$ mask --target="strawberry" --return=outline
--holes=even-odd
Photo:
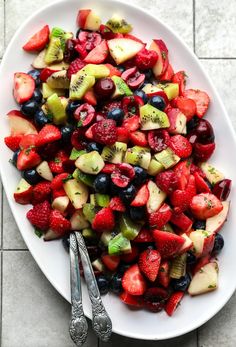
[[[173,192],[170,197],[170,200],[172,204],[174,207],[175,212],[180,213],[185,211],[189,206],[192,199],[196,194],[196,192],[195,177],[192,175],[190,175],[190,177],[186,187],[185,190],[182,190],[178,189]]]
[[[162,81],[171,81],[173,77],[174,73],[174,71],[170,63],[169,63],[165,72],[160,76],[159,75],[159,80]]]
[[[119,265],[120,261],[120,257],[118,255],[114,255],[104,254],[101,256],[101,259],[103,263],[110,271],[115,271]]]
[[[51,207],[49,202],[47,201],[42,202],[44,203],[40,203],[36,205],[31,209],[28,211],[26,215],[29,220],[31,223],[33,225],[43,231],[46,231],[49,227],[49,220],[51,211]]]
[[[158,230],[157,229],[153,231],[153,236],[156,243],[157,251],[158,249],[160,253],[163,258],[168,258],[178,254],[178,253],[185,241],[186,240],[182,237],[177,235],[169,232]]]
[[[192,152],[192,147],[190,143],[184,136],[180,135],[175,135],[171,137],[169,141],[169,146],[175,153],[175,154],[181,158],[186,158],[190,156]]]
[[[110,201],[109,206],[113,211],[124,212],[126,211],[126,208],[120,197],[113,197]]]
[[[164,261],[162,262],[161,262],[158,274],[157,280],[159,284],[166,288],[169,286],[170,280],[170,274],[169,276],[170,268],[170,263],[168,261]]]
[[[117,165],[113,164],[106,163],[102,170],[100,171],[103,173],[110,174],[115,170],[116,166]]]
[[[192,220],[183,213],[179,213],[173,212],[171,217],[170,222],[172,223],[182,230],[182,231],[188,233],[186,232],[190,231],[193,223]]]
[[[70,220],[69,222],[59,211],[56,210],[52,210],[50,216],[50,226],[51,230],[55,232],[59,238],[61,236],[66,232],[70,230],[71,228]]]
[[[133,40],[137,42],[139,42],[143,44],[145,43],[140,39],[133,35],[129,34],[124,34],[123,37]]]
[[[189,98],[184,97],[182,96],[178,96],[180,97],[175,98],[175,107],[177,107],[186,117],[188,122],[189,121],[190,121],[196,113],[196,105],[195,101]]]
[[[54,73],[59,71],[61,70],[56,69],[52,69],[48,67],[44,68],[42,71],[41,69],[40,75],[40,79],[42,82],[46,82],[49,77]]]
[[[133,295],[143,295],[146,290],[147,285],[145,280],[142,274],[141,273],[139,268],[137,264],[135,264],[130,267],[124,274],[122,280],[122,286],[123,288],[128,294]]]
[[[187,89],[183,94],[184,96],[195,101],[196,105],[196,115],[200,118],[202,118],[206,112],[209,106],[210,100],[210,99],[206,92],[198,90],[191,89]]]
[[[59,150],[61,151],[58,151],[54,159],[48,162],[50,168],[52,172],[53,173],[57,174],[61,174],[64,173],[64,169],[63,164],[69,159],[67,154],[63,150]]]
[[[117,127],[117,141],[120,142],[128,143],[129,142],[129,138],[130,134],[129,130],[122,126],[123,127]]]
[[[179,95],[183,95],[183,94],[185,90],[186,79],[186,75],[185,71],[180,71],[176,73],[175,73],[172,79],[173,84],[174,83],[177,83],[179,86]]]
[[[142,228],[139,233],[133,241],[133,242],[138,243],[147,243],[155,241],[153,239],[153,237],[151,231],[147,229],[143,228]]]
[[[131,295],[128,293],[124,291],[121,295],[120,293],[120,298],[122,302],[130,306],[136,307],[138,308],[142,308],[143,306],[143,297],[141,296],[137,296]]]
[[[179,291],[175,292],[171,295],[166,304],[165,309],[166,313],[170,316],[172,316],[175,311],[180,304],[181,301],[184,295],[184,292],[182,291]]]
[[[96,106],[97,104],[97,99],[95,94],[93,90],[94,89],[91,89],[87,91],[83,97],[83,100],[84,102],[90,104],[88,105]]]
[[[168,223],[171,217],[172,213],[170,206],[165,203],[164,203],[157,211],[150,214],[149,214],[148,218],[150,227],[154,227],[160,229],[167,223]]]
[[[6,137],[5,136],[4,141],[7,147],[11,149],[11,150],[15,152],[15,151],[19,149],[20,145],[19,147],[20,142],[23,137],[23,135],[13,135],[11,136]]]
[[[149,249],[148,249],[143,252],[140,255],[138,263],[140,269],[143,274],[153,283],[156,279],[158,274],[161,261],[161,257],[159,252],[157,250]]]
[[[221,202],[215,195],[208,193],[203,193],[196,195],[192,198],[190,206],[191,211],[196,218],[201,220],[205,220],[206,219],[214,216],[221,212],[223,208],[223,206]]]
[[[179,163],[174,167],[174,171],[176,176],[176,188],[183,190],[185,189],[189,180],[190,174],[191,161],[189,160],[184,160],[186,161],[182,161]]]
[[[100,44],[96,46],[93,50],[89,52],[89,54],[85,57],[84,62],[88,64],[100,64],[104,62],[107,57],[109,52],[108,47],[106,40],[103,40]]]
[[[104,208],[103,208],[96,214],[92,223],[92,228],[99,232],[108,231],[109,231],[113,229],[115,225],[115,218],[112,210],[110,207],[106,207]]]
[[[140,119],[139,116],[135,115],[132,116],[128,118],[125,118],[122,124],[122,127],[126,128],[127,130],[131,132],[133,131],[133,132],[137,130],[138,130],[139,126],[140,126],[139,121],[140,123]]]
[[[130,140],[132,143],[133,144],[138,146],[142,146],[144,147],[148,145],[148,140],[147,142],[146,134],[140,131],[134,131],[136,132],[131,132],[130,135]]]
[[[145,48],[144,48],[136,54],[135,59],[135,67],[136,65],[138,69],[142,70],[151,69],[156,63],[158,58],[158,54],[153,50],[149,50]]]
[[[47,181],[43,181],[38,183],[33,187],[33,193],[32,204],[35,205],[42,202],[46,200],[50,200],[51,194],[51,183]]]
[[[160,173],[156,175],[155,181],[158,187],[163,191],[168,194],[172,193],[174,191],[175,187],[176,176],[173,170],[167,170],[165,171]]]
[[[15,100],[20,104],[21,104],[29,100],[33,95],[35,88],[35,82],[32,76],[22,72],[18,72],[14,74],[14,81],[13,92]]]
[[[108,64],[104,64],[109,70],[110,72],[109,77],[116,76],[121,76],[121,71],[112,65],[107,63]]]
[[[68,179],[69,175],[68,173],[61,173],[54,177],[52,181],[51,182],[51,187],[54,191],[55,190],[59,189],[63,187],[63,185],[67,179]]]
[[[196,187],[197,193],[210,193],[211,191],[207,183],[203,178],[198,172],[195,172],[194,174]]]
[[[123,254],[121,256],[121,260],[126,263],[131,263],[133,262],[138,258],[139,254],[139,248],[135,245],[132,244],[131,253]]]
[[[38,137],[38,135],[34,134],[27,134],[29,135],[24,135],[21,140],[19,144],[20,148],[23,149],[32,148],[36,146],[36,142]]]
[[[196,161],[200,162],[204,162],[208,160],[210,160],[209,159],[213,153],[215,149],[215,143],[203,144],[197,142],[194,146],[194,157]]]
[[[108,119],[106,120],[105,120],[95,123],[92,128],[92,134],[95,141],[104,145],[108,145],[108,146],[113,144],[116,142],[117,138],[116,122],[114,120]]]
[[[66,196],[66,192],[65,192],[64,188],[58,188],[60,189],[53,190],[52,193],[52,200],[56,199],[57,197]]]
[[[61,133],[57,126],[48,124],[50,125],[45,125],[40,131],[38,135],[38,138],[36,144],[38,147],[43,146],[46,144],[56,141],[60,139],[61,139]]]
[[[33,168],[38,165],[41,161],[41,159],[39,155],[35,150],[36,149],[29,149],[31,148],[27,149],[21,150],[18,156],[17,161],[17,166],[18,170],[24,170]]]
[[[196,172],[203,178],[206,178],[206,174],[203,172],[201,168],[192,163],[191,164],[190,168],[190,172],[193,176]]]
[[[136,194],[135,198],[134,199],[131,203],[131,206],[136,206],[136,207],[140,206],[144,206],[146,205],[149,198],[149,191],[147,185],[145,184],[140,188]]]
[[[86,65],[80,58],[76,58],[75,60],[71,62],[67,71],[67,77],[70,79],[73,73],[74,74],[75,74],[80,70]]]
[[[79,54],[79,58],[83,60],[88,54],[84,46],[85,45],[82,45],[78,43],[77,43],[74,48],[77,53]]]
[[[49,36],[50,32],[49,27],[50,26],[46,25],[45,26],[30,38],[29,40],[22,48],[26,51],[32,52],[33,51],[41,51],[45,47],[49,40]]]

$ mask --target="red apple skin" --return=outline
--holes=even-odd
[[[203,257],[211,253],[214,246],[215,237],[215,233],[212,233],[212,234],[204,239],[203,249],[202,252],[201,257]]]
[[[85,29],[85,27],[86,21],[88,16],[91,11],[90,9],[81,9],[83,10],[79,10],[77,17],[76,22],[79,28],[84,29]]]
[[[19,193],[15,192],[14,194],[14,198],[17,203],[25,205],[26,204],[30,204],[31,202],[33,191],[33,187],[31,186],[26,190],[24,191]]]
[[[169,64],[168,54],[168,50],[164,42],[161,40],[154,39],[150,47],[150,49],[151,49],[157,52],[158,56],[158,58],[157,62],[153,68],[153,70],[155,77],[158,77],[163,74],[166,70]]]
[[[179,114],[181,114],[180,110],[177,108],[170,108],[167,113],[169,119],[170,125],[169,129],[168,127],[168,132],[172,134],[178,134],[177,129],[177,122]]]
[[[210,262],[211,258],[211,257],[209,254],[205,256],[198,260],[198,261],[192,271],[192,275],[193,275],[198,272],[201,268]]]
[[[161,74],[162,76],[166,70],[169,64],[168,51],[168,49],[164,42],[165,41],[159,40],[154,39],[153,41],[159,46],[162,56],[163,64],[163,68]]]

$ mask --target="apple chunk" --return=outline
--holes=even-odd
[[[44,161],[40,163],[36,168],[36,170],[40,176],[46,180],[51,181],[53,180],[53,175],[47,161]]]
[[[187,130],[186,126],[187,120],[186,116],[178,109],[176,108],[171,108],[167,113],[169,119],[170,125],[170,126],[168,129],[169,133],[174,134],[186,134]]]
[[[57,210],[61,212],[62,213],[64,213],[68,206],[70,201],[68,197],[69,196],[62,196],[55,198],[52,203],[52,208]]]
[[[83,213],[82,209],[80,210],[75,211],[70,220],[71,224],[71,229],[74,230],[81,230],[89,227],[90,225],[88,221],[86,219]]]
[[[66,193],[75,209],[81,209],[88,199],[88,190],[87,186],[82,183],[75,180],[76,179],[72,179],[65,182],[63,186]]]
[[[11,133],[11,135],[23,135],[34,134],[38,134],[38,132],[34,125],[28,120],[18,111],[16,110],[12,110],[6,115],[8,116]]]
[[[222,201],[223,209],[221,212],[214,216],[207,219],[206,222],[206,230],[208,230],[210,232],[218,232],[222,227],[227,219],[228,211],[229,213],[230,202],[228,201],[224,201],[223,203]]]
[[[134,57],[144,46],[144,44],[133,40],[128,38],[118,38],[110,40],[106,43],[108,43],[109,50],[112,57],[115,61],[117,65],[118,65]]]
[[[201,268],[193,277],[191,281],[190,285],[188,289],[188,293],[193,296],[205,293],[212,291],[216,289],[218,285],[218,274],[219,270],[217,262],[210,262]]]
[[[214,247],[215,233],[206,231],[207,230],[196,230],[192,232],[191,232],[189,236],[193,243],[193,247],[195,256],[198,258],[206,255],[210,253]]]
[[[158,210],[159,209],[166,198],[166,193],[160,190],[157,186],[153,181],[149,181],[147,185],[147,186],[149,193],[149,198],[147,204],[147,209],[148,213],[152,213]]]
[[[168,54],[168,50],[165,44],[162,40],[155,40],[157,39],[153,40],[150,46],[150,50],[155,50],[158,55],[158,59],[153,69],[154,76],[157,78],[165,72],[169,63]]]
[[[188,237],[186,233],[184,233],[180,235],[185,239],[185,241],[180,250],[179,249],[179,254],[182,254],[186,252],[191,249],[193,245],[193,241]]]
[[[81,9],[83,10],[79,10],[77,17],[77,25],[82,29],[95,31],[99,30],[101,22],[101,20],[99,16],[96,13],[89,9]]]
[[[14,198],[17,203],[22,204],[27,204],[31,203],[31,200],[33,192],[33,188],[26,180],[22,178],[19,183],[14,193]]]

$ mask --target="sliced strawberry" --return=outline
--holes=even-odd
[[[139,249],[136,245],[132,244],[131,252],[126,254],[122,254],[121,256],[121,260],[126,263],[131,263],[135,261],[138,257],[140,252],[139,253]]]
[[[115,164],[110,164],[106,163],[102,170],[100,171],[104,173],[110,174],[115,170],[116,166]]]
[[[128,143],[129,141],[130,133],[128,129],[127,129],[123,126],[121,127],[117,127],[117,141],[120,142]]]
[[[126,208],[120,197],[113,197],[110,201],[109,206],[113,211],[124,212],[126,211]]]
[[[61,70],[56,69],[52,69],[49,67],[44,68],[42,71],[41,69],[40,75],[40,79],[42,82],[46,82],[49,77],[54,73],[59,71]]]
[[[178,254],[178,253],[185,241],[186,240],[182,237],[169,232],[158,230],[157,229],[153,231],[153,236],[155,240],[157,248],[163,258],[168,258]]]
[[[170,316],[172,316],[175,311],[180,304],[181,301],[184,295],[184,292],[182,291],[179,291],[175,292],[171,295],[166,304],[165,309],[166,313]]]
[[[196,113],[196,104],[194,100],[192,99],[181,96],[180,96],[175,99],[176,106],[186,117],[188,122],[189,121],[190,121]]]
[[[196,187],[197,193],[210,193],[211,191],[208,185],[201,175],[197,172],[194,173]]]
[[[180,135],[175,135],[171,137],[169,141],[169,146],[175,153],[177,155],[181,158],[186,158],[190,156],[192,152],[192,147],[190,143],[184,136]]]
[[[186,233],[190,231],[193,223],[192,220],[183,213],[177,213],[173,212],[171,217],[170,222],[177,226],[178,227],[184,232],[186,232]]]
[[[187,89],[183,94],[184,96],[191,99],[195,101],[196,105],[196,113],[199,118],[202,118],[206,112],[209,106],[210,100],[210,99],[207,93],[203,91],[191,89]]]
[[[139,233],[133,241],[133,242],[138,243],[149,243],[154,241],[151,231],[145,228],[142,228]]]
[[[195,217],[201,220],[204,220],[213,216],[221,212],[223,208],[223,206],[221,202],[215,195],[208,193],[203,193],[196,195],[193,197],[190,205],[191,211]]]
[[[179,189],[184,190],[186,187],[189,180],[190,174],[191,161],[189,160],[184,160],[186,161],[182,161],[179,163],[174,167],[174,171],[176,175],[176,187]]]
[[[55,174],[61,174],[65,172],[64,164],[69,160],[68,156],[64,150],[61,150],[57,152],[54,159],[49,161],[48,163],[51,171]]]
[[[159,284],[166,288],[169,286],[170,280],[170,274],[169,276],[170,268],[170,263],[167,261],[163,261],[160,266],[158,275],[157,280]]]
[[[124,120],[122,124],[122,127],[126,128],[127,130],[131,132],[133,131],[133,132],[137,130],[138,130],[140,123],[139,125],[140,120],[139,116],[134,115],[130,117],[125,119]]]
[[[135,295],[143,295],[147,287],[146,282],[142,274],[141,273],[139,268],[137,264],[136,264],[132,266],[124,273],[122,280],[122,284],[123,288],[128,294]]]
[[[95,94],[93,90],[94,89],[89,89],[91,90],[88,90],[85,94],[83,98],[84,102],[89,104],[93,106],[96,106],[97,104],[97,99]]]
[[[185,71],[180,71],[176,73],[175,73],[172,79],[173,84],[174,83],[178,83],[179,87],[179,95],[183,95],[183,94],[185,90],[186,79],[186,75]]]
[[[45,47],[49,40],[49,36],[50,32],[49,27],[50,26],[46,25],[44,27],[31,37],[27,43],[22,47],[25,51],[30,51],[28,52],[35,51],[40,51]]]
[[[168,194],[170,194],[175,190],[176,180],[176,176],[173,170],[167,170],[165,171],[160,173],[156,175],[155,181],[158,187],[163,191]]]
[[[19,154],[17,160],[17,166],[18,170],[24,170],[33,168],[38,165],[41,161],[41,159],[38,153],[33,149],[23,149]]]
[[[169,64],[166,70],[159,78],[160,81],[171,81],[174,75],[174,71],[170,63]]]
[[[32,76],[22,72],[18,72],[14,74],[14,80],[13,93],[16,100],[19,104],[21,104],[29,100],[33,95],[35,88],[35,82]]]
[[[132,306],[138,308],[142,308],[143,306],[143,297],[141,296],[137,296],[131,295],[128,293],[124,291],[120,296],[121,301],[126,304],[130,306]]]
[[[37,138],[38,140],[38,135],[34,134],[29,134],[24,136],[23,136],[19,144],[20,148],[23,149],[32,148],[36,146]]]
[[[38,135],[37,143],[35,144],[39,147],[40,146],[44,146],[44,145],[58,140],[61,139],[61,135],[62,136],[60,131],[56,126],[52,125],[45,125],[40,131]]]
[[[48,240],[59,238],[61,237],[70,231],[71,227],[71,225],[70,221],[65,218],[59,211],[55,210],[53,210],[50,215],[50,230],[45,234],[44,239],[46,241],[50,241]]]
[[[150,227],[154,227],[160,229],[167,223],[168,223],[172,215],[172,212],[170,206],[165,203],[164,203],[157,211],[150,214],[149,213],[148,219]]]
[[[192,199],[196,194],[196,192],[195,177],[192,175],[190,175],[190,177],[186,187],[184,190],[180,190],[178,189],[173,192],[170,197],[170,200],[172,204],[174,207],[175,212],[180,213],[185,211],[189,206]]]
[[[20,141],[22,140],[23,136],[24,135],[13,135],[11,136],[6,137],[5,136],[4,141],[7,147],[11,149],[11,150],[15,152],[15,151],[19,149],[20,145]]]
[[[194,146],[194,157],[196,161],[200,162],[204,162],[208,160],[209,160],[213,153],[215,149],[215,143],[203,144],[197,142]]]
[[[69,175],[68,173],[61,173],[54,177],[52,181],[51,182],[51,187],[53,190],[57,190],[62,188],[64,183],[68,179]]]
[[[120,261],[120,257],[118,255],[114,255],[104,254],[101,257],[102,262],[103,262],[107,268],[111,271],[115,271],[119,265]]]
[[[158,274],[161,261],[161,257],[159,252],[157,250],[149,249],[148,249],[143,252],[140,255],[138,264],[141,271],[151,282],[154,282],[156,279]]]
[[[104,62],[107,57],[109,52],[108,47],[106,40],[103,40],[100,44],[96,46],[93,50],[89,52],[89,54],[85,57],[84,61],[89,64],[100,64]]]
[[[116,76],[121,76],[121,71],[112,65],[107,63],[108,64],[104,64],[109,70],[110,72],[109,77]]]
[[[99,232],[108,231],[112,230],[114,228],[115,224],[115,219],[114,214],[111,208],[109,207],[104,207],[96,214],[92,224],[92,228]]]
[[[140,131],[134,131],[136,132],[131,132],[129,136],[130,136],[130,141],[135,145],[144,147],[147,146],[148,142],[146,136],[146,134]]]
[[[144,206],[146,205],[149,198],[149,191],[147,185],[145,184],[140,188],[136,194],[135,198],[134,199],[131,203],[131,206],[137,206],[135,207]]]

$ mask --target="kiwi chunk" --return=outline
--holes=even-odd
[[[129,240],[132,240],[138,235],[141,228],[141,224],[134,223],[128,216],[123,214],[120,219],[120,223],[119,224],[121,233],[122,233],[124,237],[125,237]]]
[[[83,207],[83,213],[86,219],[91,223],[92,223],[96,213],[100,210],[96,208],[95,205],[89,203],[85,203]]]
[[[89,174],[93,175],[97,175],[103,168],[105,164],[100,154],[96,151],[93,151],[82,155],[76,160],[75,165],[78,168],[83,172]]]
[[[175,279],[179,279],[186,274],[186,269],[187,253],[184,253],[184,254],[177,256],[172,262],[170,272],[170,277]]]
[[[158,84],[157,87],[161,88],[166,94],[169,100],[171,100],[175,98],[179,95],[179,85],[176,83],[168,83],[166,84]]]
[[[131,245],[130,240],[129,240],[125,237],[124,237],[122,233],[120,233],[117,235],[109,241],[108,246],[108,253],[111,255],[117,255],[123,253],[127,253],[131,252]]]
[[[147,172],[149,175],[154,176],[158,174],[160,172],[164,170],[164,166],[153,157],[150,162]]]
[[[102,245],[108,246],[109,242],[112,238],[113,237],[111,232],[109,231],[104,231],[101,236],[100,241],[104,244]]]
[[[81,156],[82,154],[86,154],[87,152],[84,150],[78,150],[74,148],[73,147],[69,158],[71,160],[75,160]]]
[[[172,167],[177,164],[180,160],[180,157],[179,157],[169,148],[166,149],[154,155],[155,159],[166,169],[168,169]]]
[[[149,130],[162,128],[166,128],[170,126],[169,120],[167,114],[161,111],[149,104],[147,104],[140,107],[140,111],[141,127],[142,130]]]
[[[86,228],[82,230],[82,234],[85,239],[90,240],[96,240],[97,238],[97,234],[90,228]]]
[[[115,85],[115,91],[112,97],[113,99],[116,98],[123,96],[129,96],[133,95],[133,92],[131,90],[121,77],[117,76],[112,76],[111,78],[113,81]]]
[[[59,96],[64,96],[65,91],[63,90],[65,89],[58,89],[52,88],[47,84],[49,83],[43,83],[42,86],[42,94],[44,99],[46,99],[55,93]]]
[[[94,64],[88,64],[79,72],[82,72],[84,74],[86,74],[95,77],[96,79],[108,77],[110,75],[110,71],[106,66],[102,64],[98,65]]]
[[[61,101],[61,100],[55,92],[54,94],[50,96],[47,100],[47,106],[49,110],[49,111],[53,116],[53,123],[57,125],[63,124],[66,122],[67,118],[66,114],[65,109]]]
[[[71,32],[66,32],[62,29],[58,27],[54,27],[51,32],[50,34],[50,38],[55,37],[55,38],[59,38],[61,42],[61,47],[63,51],[65,50],[65,46],[66,40],[74,38],[73,37],[73,33]]]
[[[117,15],[113,15],[112,18],[107,21],[106,26],[111,29],[114,33],[117,33],[126,34],[132,31],[132,26],[126,22],[123,18]]]
[[[93,184],[95,177],[91,175],[87,174],[83,172],[78,169],[76,169],[73,173],[73,177],[77,180],[81,182],[90,187],[93,187]]]
[[[58,62],[63,60],[63,52],[60,38],[56,37],[51,37],[49,44],[47,48],[46,53],[44,59],[46,64],[51,64],[54,62]]]
[[[94,269],[99,271],[100,272],[104,272],[106,271],[106,267],[105,266],[102,262],[100,258],[97,259],[92,262],[92,265]]]
[[[55,72],[47,79],[47,83],[50,88],[59,89],[68,89],[70,84],[69,79],[68,79],[66,70],[60,70],[62,71]]]
[[[109,205],[110,200],[110,196],[106,194],[94,193],[96,194],[91,194],[90,197],[90,203],[91,203],[97,206],[102,207],[108,207]]]
[[[71,79],[70,88],[70,99],[73,100],[81,100],[86,92],[95,84],[95,78],[96,77],[81,73],[81,71],[80,71],[77,73],[72,75]]]
[[[127,149],[127,144],[125,143],[119,142],[115,142],[115,144],[111,146],[106,146],[104,147],[101,155],[104,161],[105,161],[116,164],[121,163],[122,163],[124,154]]]
[[[151,157],[150,151],[144,147],[135,146],[133,147],[128,149],[125,154],[124,161],[124,162],[128,163],[132,165],[136,165],[140,166],[145,169],[148,169],[149,165],[150,165]]]

